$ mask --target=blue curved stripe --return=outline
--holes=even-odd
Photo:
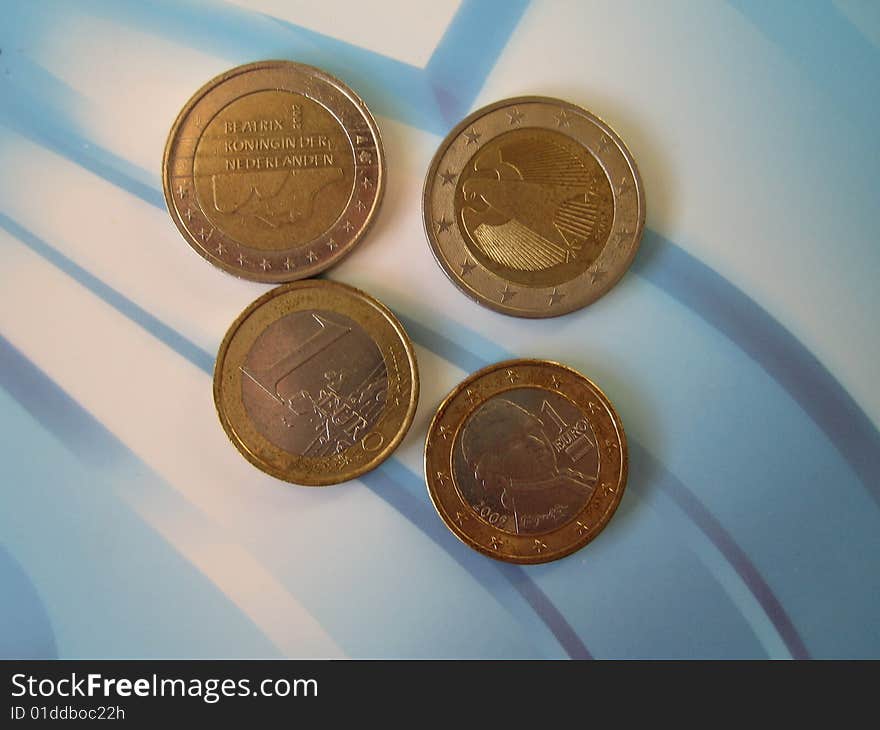
[[[738,573],[772,622],[793,656],[806,656],[806,650],[791,621],[757,569],[729,534],[694,495],[659,466],[667,477],[660,481],[660,485],[678,487],[669,489],[669,494],[696,523]],[[0,226],[140,326],[209,374],[213,366],[204,362],[207,353],[108,286],[4,214],[0,214]],[[378,469],[384,477],[367,478],[362,481],[445,550],[476,578],[472,562],[463,562],[450,546],[456,543],[443,530],[438,537],[439,520],[428,510],[414,507],[415,501],[402,489],[395,488],[395,480],[387,471],[391,466],[387,462]],[[423,325],[407,320],[404,324],[415,341],[463,369],[478,369],[498,360],[512,358],[513,354],[474,335],[464,338],[483,345],[485,355],[479,355]],[[499,567],[520,594],[535,610],[569,655],[573,657],[589,657],[589,651],[562,615],[525,573],[521,575]],[[182,342],[186,346],[181,350],[176,350]],[[169,337],[167,332],[173,332],[177,337]],[[193,359],[193,348],[199,356]]]
[[[676,478],[643,447],[629,437],[629,446],[634,456],[631,467],[635,476],[641,470],[652,475],[650,481],[666,492],[679,507],[699,528],[732,566],[764,611],[794,658],[808,658],[809,654],[805,644],[781,603],[749,557],[692,491]],[[471,349],[466,349],[445,336],[417,323],[408,320],[403,323],[415,341],[430,349],[436,354],[466,370],[480,369],[495,361],[513,358],[514,354],[475,335],[469,333],[467,339],[473,340],[491,356],[485,359]]]
[[[29,576],[9,550],[0,544],[0,583],[3,587],[4,598],[0,605],[0,625],[4,629],[0,637],[0,660],[39,659],[58,659],[57,642],[46,605]]]
[[[693,492],[658,461],[654,456],[638,443],[628,439],[631,454],[629,488],[641,491],[644,485],[649,483],[663,490],[722,553],[758,602],[794,659],[809,659],[810,655],[802,638],[776,595],[744,551],[716,517],[707,509]]]
[[[639,255],[633,265],[635,271],[667,293],[723,334],[775,380],[803,409],[854,470],[870,496],[880,507],[880,433],[865,413],[844,388],[810,351],[786,328],[735,285],[657,232],[646,230]]]
[[[38,3],[21,3],[13,9],[13,18],[3,23],[16,32],[14,46],[35,46],[44,41],[46,28],[62,26],[68,18],[86,15],[102,17],[229,60],[234,63],[269,58],[289,58],[323,68],[345,80],[363,96],[375,112],[439,134],[463,114],[472,103],[528,5],[528,0],[463,0],[424,69],[286,21],[230,3],[193,0],[157,0],[123,3],[116,0],[82,0],[78,3],[46,2]],[[12,38],[5,41],[12,47]]]
[[[795,9],[786,3],[757,0],[728,0],[729,4],[735,9],[776,47],[782,50],[803,72],[856,126],[860,132],[874,139],[880,117],[880,87],[877,82],[880,77],[880,53],[843,15],[830,0],[801,0]],[[860,154],[877,159],[877,147],[862,147]]]
[[[486,559],[455,539],[426,501],[409,494],[391,474],[392,470],[402,470],[410,480],[420,483],[420,489],[424,495],[423,479],[393,460],[358,478],[391,506],[415,525],[437,545],[447,553],[481,585],[490,585],[492,573],[500,573],[549,629],[568,656],[573,659],[593,659],[586,645],[571,625],[549,598],[528,575],[522,566],[500,563]]]
[[[855,471],[873,500],[880,506],[880,434],[865,413],[827,369],[787,329],[734,284],[656,231],[646,229],[640,251],[631,269],[660,288],[718,330],[759,365],[797,401]],[[62,156],[155,207],[164,210],[163,196],[155,186],[144,182],[152,177],[146,171],[108,152],[82,134],[64,109],[46,100],[59,95],[65,97],[75,93],[37,67],[22,67],[26,77],[21,83],[9,81],[14,87],[15,104],[0,107],[0,121],[24,136]],[[455,339],[466,339],[466,346],[444,337],[443,347],[467,372],[477,369],[479,351],[493,346],[477,334],[460,327]],[[427,337],[443,337],[438,332]]]
[[[214,356],[110,286],[52,246],[0,211],[0,228],[6,231],[47,261],[85,287],[127,318],[139,325],[167,346],[207,373],[213,373]]]
[[[391,470],[395,465],[408,480],[422,488],[422,479],[392,459],[360,480],[446,552],[482,585],[488,584],[486,578],[491,571],[500,572],[548,628],[570,658],[591,658],[589,650],[564,617],[535,583],[525,574],[503,568],[502,564],[480,558],[474,560],[469,550],[454,539],[428,505],[415,499],[393,475]],[[49,427],[65,443],[72,443],[74,452],[82,459],[117,459],[123,447],[114,440],[106,441],[117,448],[108,452],[107,447],[93,448],[96,437],[105,434],[102,426],[91,420],[81,418],[79,405],[57,387],[50,389],[46,387],[48,378],[0,335],[0,364],[5,369],[22,360],[29,367],[17,367],[23,374],[18,380],[2,383],[17,400]],[[214,357],[178,332],[93,275],[5,214],[0,213],[0,227],[123,315],[207,374],[212,375]],[[51,401],[36,411],[26,397],[31,392]],[[45,413],[52,413],[52,419],[43,418]],[[69,415],[76,422],[65,423]]]

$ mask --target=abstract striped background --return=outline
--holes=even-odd
[[[256,0],[44,1],[5,0],[0,25],[0,620],[0,657],[877,657],[880,652],[880,396],[875,373],[880,354],[876,169],[880,160],[880,8],[867,0],[631,2],[449,0],[427,3]],[[389,186],[377,226],[353,255],[327,275],[373,292],[400,316],[417,345],[424,392],[413,428],[393,459],[355,483],[322,490],[289,487],[253,469],[230,447],[214,415],[210,384],[214,354],[228,324],[265,286],[233,280],[192,255],[166,215],[159,182],[161,152],[171,120],[195,88],[229,66],[264,58],[287,58],[325,67],[361,93],[378,118],[388,154]],[[616,127],[640,164],[648,198],[648,228],[633,269],[611,293],[585,310],[551,321],[518,321],[480,308],[455,291],[433,261],[421,230],[419,206],[423,173],[442,135],[472,108],[520,93],[558,96],[588,107]],[[440,398],[469,371],[512,355],[549,357],[579,368],[603,387],[620,411],[632,444],[630,484],[616,518],[590,547],[560,562],[526,568],[495,563],[460,545],[437,518],[424,487],[420,459],[426,426]]]

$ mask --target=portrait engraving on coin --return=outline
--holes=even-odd
[[[454,200],[455,212],[468,250],[483,266],[509,281],[531,286],[551,286],[563,283],[583,273],[596,260],[607,240],[613,218],[613,195],[610,183],[601,166],[588,149],[565,135],[551,130],[523,128],[504,133],[482,147],[466,164],[459,179]]]
[[[455,485],[461,497],[483,521],[503,531],[518,535],[539,534],[554,530],[567,523],[583,509],[593,493],[599,474],[599,455],[596,436],[587,415],[562,395],[540,388],[515,388],[496,395],[484,402],[470,415],[461,428],[452,452]]]
[[[255,340],[241,367],[242,402],[248,415],[260,433],[273,444],[291,454],[313,457],[323,457],[341,453],[362,441],[379,420],[385,407],[388,387],[388,375],[384,360],[376,344],[359,324],[338,312],[310,310],[291,313],[275,321]]]
[[[330,228],[346,208],[354,190],[355,176],[354,152],[344,129],[326,108],[303,95],[283,89],[257,91],[235,99],[219,111],[207,125],[196,146],[193,165],[196,194],[201,208],[212,225],[237,241],[262,250],[279,251],[308,243]]]

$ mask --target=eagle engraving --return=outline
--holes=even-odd
[[[343,178],[343,169],[336,167],[326,167],[314,169],[251,172],[247,175],[245,185],[234,184],[243,176],[214,174],[212,178],[213,205],[218,212],[254,218],[275,229],[307,219],[312,215],[316,195],[320,190]]]
[[[598,254],[597,223],[600,219],[596,195],[597,177],[571,151],[553,141],[530,138],[513,141],[488,149],[476,157],[468,177],[461,186],[465,203],[461,210],[461,223],[481,252],[497,264],[519,271],[539,271],[570,262],[583,255],[593,258]]]

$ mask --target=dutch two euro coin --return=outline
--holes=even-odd
[[[423,193],[423,217],[426,234],[436,260],[453,283],[469,297],[498,312],[523,317],[550,317],[570,312],[593,302],[620,281],[636,254],[645,223],[645,192],[634,160],[622,139],[603,121],[588,111],[567,102],[542,97],[521,97],[498,102],[473,113],[456,126],[439,147],[428,170]]]
[[[430,426],[425,446],[425,472],[429,494],[442,520],[457,537],[472,548],[495,559],[517,563],[541,563],[561,558],[583,547],[603,530],[619,505],[627,481],[628,459],[627,444],[621,420],[607,396],[585,376],[558,363],[536,360],[514,360],[494,364],[470,376],[450,393],[440,406]]]
[[[264,61],[235,68],[208,82],[187,102],[170,131],[163,160],[163,190],[170,215],[185,240],[199,255],[223,270],[241,278],[276,283],[314,276],[347,255],[370,227],[380,206],[385,183],[384,153],[378,128],[364,101],[341,81],[316,68],[286,61]]]
[[[238,451],[255,466],[280,479],[303,485],[329,485],[356,478],[383,462],[401,442],[410,426],[418,403],[419,379],[413,347],[401,324],[386,307],[361,291],[342,284],[319,280],[308,280],[279,286],[253,302],[232,324],[220,346],[214,373],[214,398],[221,424]]]

